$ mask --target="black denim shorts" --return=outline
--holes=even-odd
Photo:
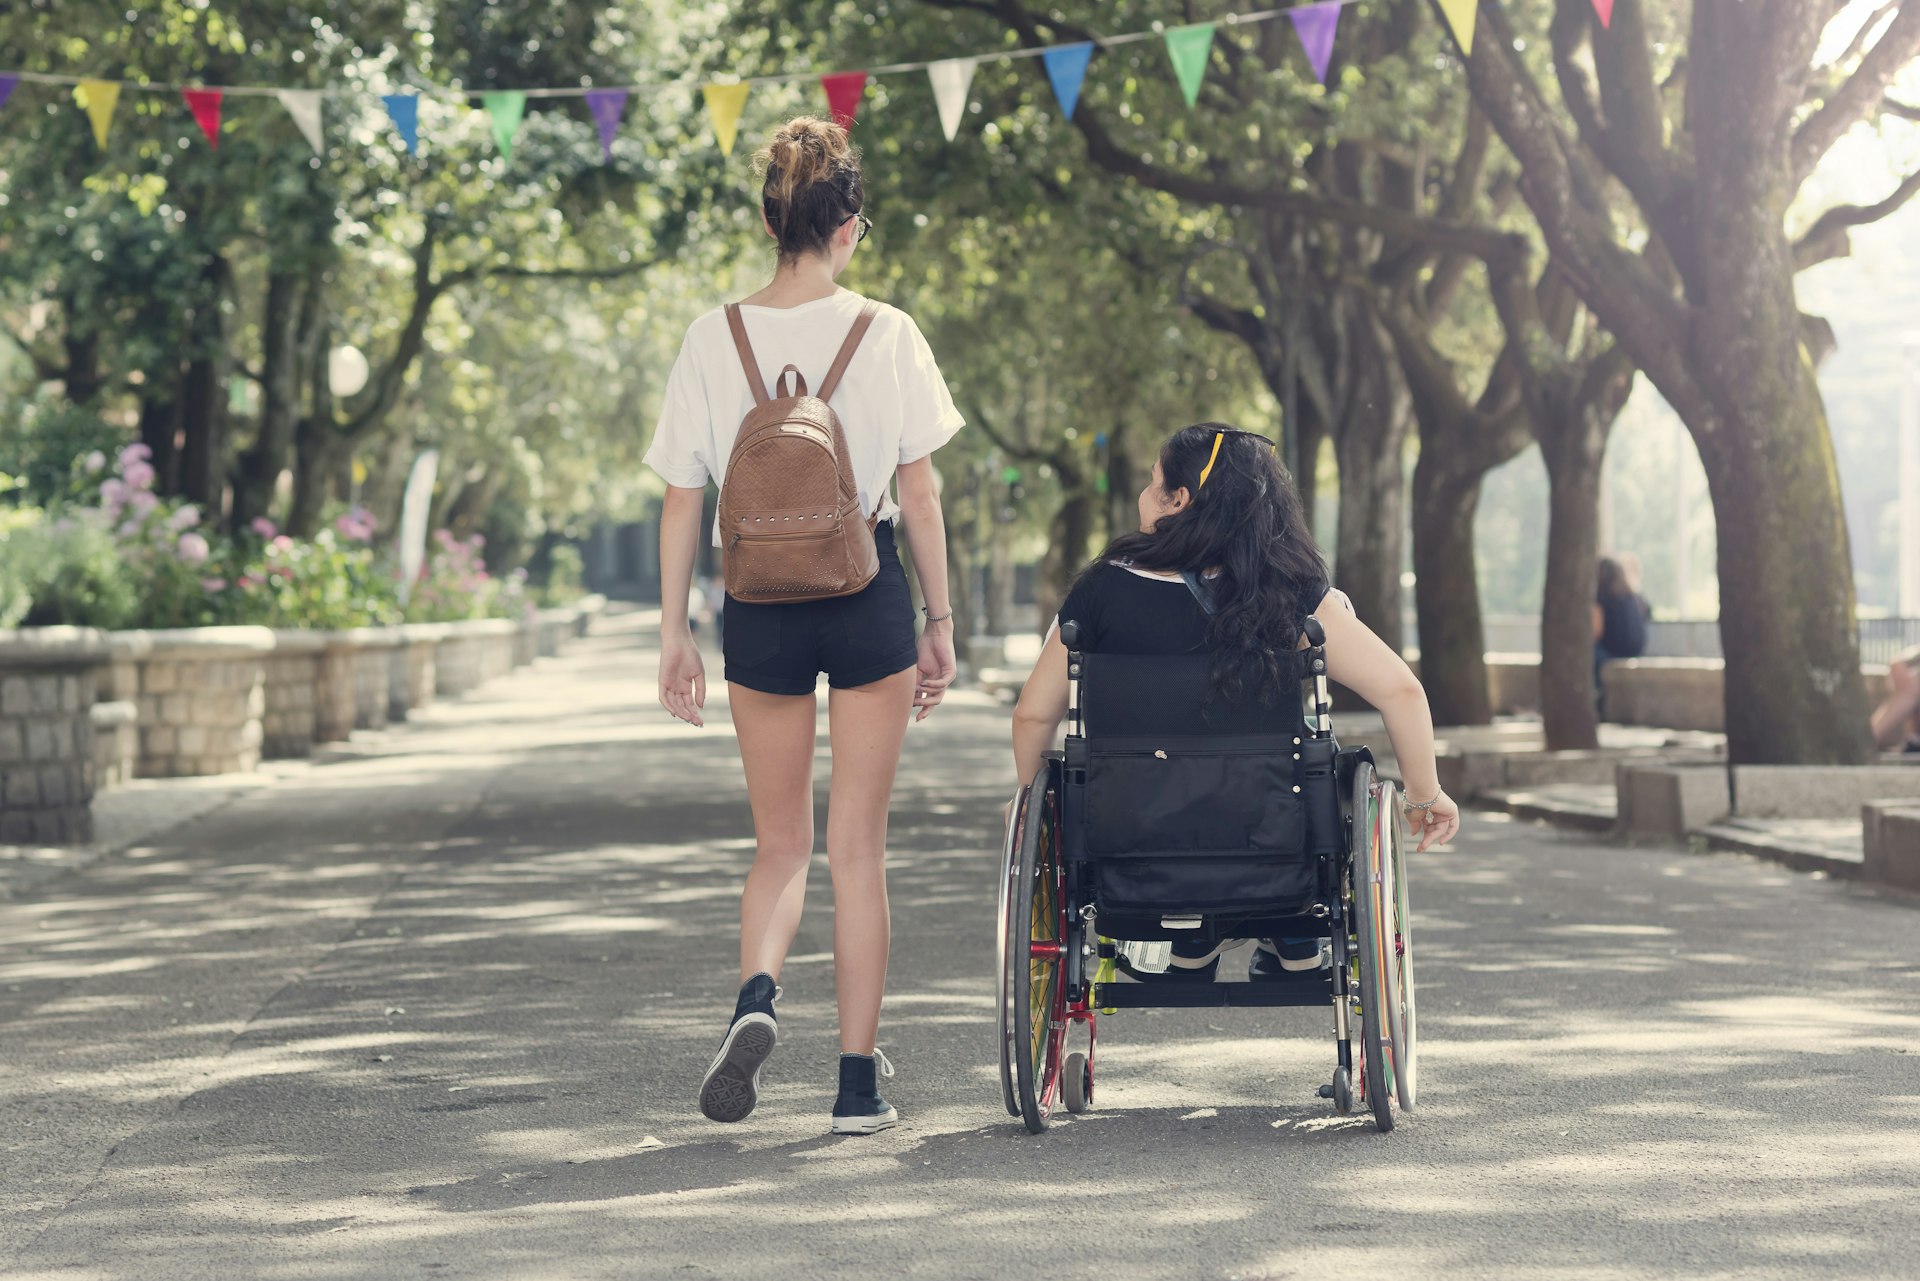
[[[917,665],[917,636],[909,586],[896,549],[892,523],[883,521],[874,529],[880,572],[859,594],[822,600],[779,604],[744,603],[728,595],[724,603],[723,654],[726,681],[768,694],[801,695],[814,692],[819,674],[825,672],[832,688],[843,689],[867,685]]]

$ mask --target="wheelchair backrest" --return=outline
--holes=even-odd
[[[1153,736],[1209,736],[1302,735],[1306,724],[1300,682],[1305,659],[1294,659],[1280,685],[1256,698],[1233,701],[1214,697],[1211,688],[1211,659],[1204,653],[1171,656],[1090,653],[1082,654],[1080,699],[1085,734],[1091,738]]]

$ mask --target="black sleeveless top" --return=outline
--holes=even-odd
[[[1205,651],[1208,617],[1183,580],[1153,578],[1111,563],[1100,565],[1081,578],[1061,605],[1059,621],[1079,624],[1078,646],[1083,652],[1122,655],[1186,655]],[[1151,724],[1176,723],[1191,710],[1173,689],[1132,689],[1128,718]],[[1299,590],[1300,626],[1329,591],[1329,584],[1318,579]],[[1258,721],[1267,715],[1252,705],[1241,709]],[[1156,693],[1167,694],[1162,706],[1155,702]],[[1214,721],[1222,712],[1216,707],[1207,717]]]

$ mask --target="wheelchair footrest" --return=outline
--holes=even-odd
[[[1297,980],[1196,983],[1105,983],[1097,985],[1091,1005],[1097,1009],[1295,1007],[1328,1004],[1332,998],[1331,980],[1322,972]]]

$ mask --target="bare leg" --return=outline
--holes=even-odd
[[[885,880],[885,850],[891,792],[910,715],[917,675],[912,667],[884,680],[854,689],[832,691],[828,707],[833,761],[827,836],[829,862],[835,893],[835,967],[842,1053],[871,1054],[874,1049],[890,946],[889,910]]]
[[[740,973],[742,981],[763,971],[777,978],[802,916],[807,874],[813,847],[812,773],[817,703],[815,695],[770,695],[729,682],[729,704],[741,751],[754,821],[757,851],[741,899]]]

